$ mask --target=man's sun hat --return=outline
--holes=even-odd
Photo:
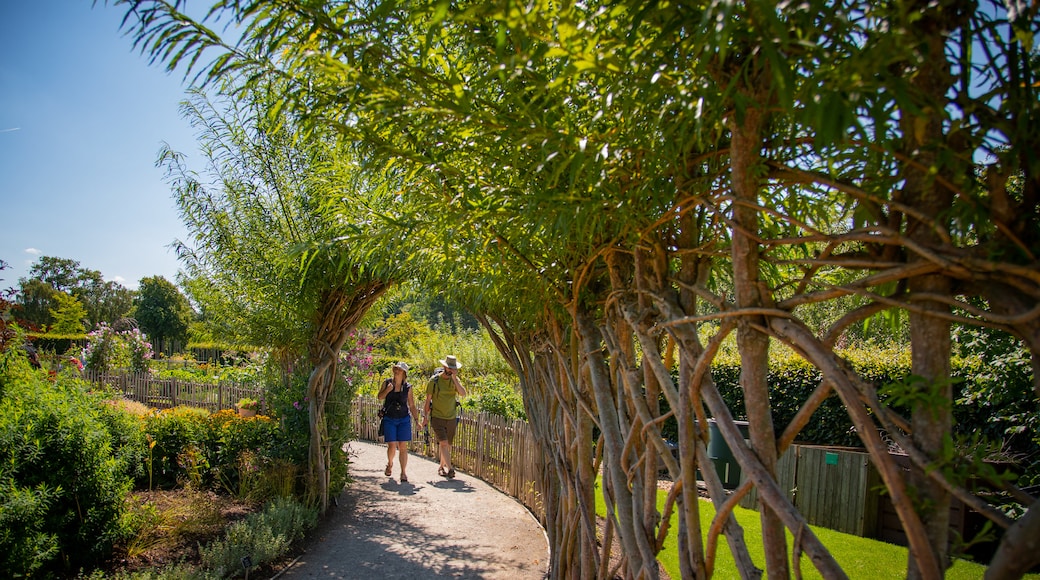
[[[440,360],[441,365],[448,368],[455,370],[459,369],[462,365],[458,363],[456,357],[453,355],[448,355],[444,360]]]
[[[409,369],[409,366],[404,362],[399,362],[401,361],[397,362],[393,365],[394,368],[398,368],[402,370],[407,373]]]

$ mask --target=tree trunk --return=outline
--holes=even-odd
[[[325,405],[335,385],[338,369],[339,354],[350,333],[372,305],[390,287],[382,281],[371,281],[351,288],[338,288],[324,293],[316,310],[312,333],[308,346],[308,358],[313,366],[307,385],[310,436],[308,456],[311,493],[318,503],[320,511],[323,515],[327,511],[330,495],[330,476],[331,446],[328,435]]]
[[[905,181],[899,199],[917,212],[906,218],[906,236],[918,247],[940,247],[945,243],[941,234],[949,229],[940,217],[952,206],[953,194],[929,169],[939,169],[948,180],[950,168],[944,166],[936,154],[936,144],[943,142],[944,112],[935,109],[930,103],[941,101],[954,81],[945,58],[946,37],[958,12],[954,5],[939,8],[925,0],[920,0],[907,8],[923,16],[908,25],[909,30],[918,40],[919,62],[908,65],[914,72],[909,81],[922,107],[917,110],[903,109],[900,121],[905,161],[900,169]],[[911,413],[912,441],[930,459],[939,459],[946,439],[952,432],[952,389],[949,381],[951,346],[949,322],[934,315],[948,313],[949,307],[937,301],[925,300],[915,302],[922,310],[909,313],[912,357],[912,374],[925,380],[911,387],[918,391]],[[932,578],[950,565],[948,550],[950,493],[930,481],[925,467],[911,464],[910,481],[918,495],[917,508],[924,522],[930,545],[940,570],[923,570],[915,558],[910,559],[908,573],[909,579]],[[913,277],[907,287],[912,298],[915,294],[949,296],[953,287],[948,278],[936,275]],[[910,262],[928,261],[929,257],[913,254],[908,257]]]
[[[772,301],[764,292],[759,270],[759,248],[755,239],[759,229],[758,211],[752,206],[757,205],[759,187],[756,170],[760,163],[762,112],[757,109],[745,110],[743,121],[738,123],[734,114],[730,116],[732,189],[737,202],[733,211],[735,226],[732,230],[732,255],[736,305],[738,309],[759,308]],[[744,316],[738,321],[737,343],[741,361],[740,383],[744,393],[752,447],[768,473],[775,478],[777,456],[767,378],[769,337],[752,326],[766,327],[762,316]],[[760,512],[768,578],[788,578],[790,574],[785,533],[781,520],[768,504],[763,503]],[[726,440],[729,446],[742,445],[743,441]]]
[[[579,335],[583,359],[588,371],[599,418],[599,422],[605,447],[603,468],[604,496],[608,501],[608,512],[613,509],[619,524],[620,541],[630,570],[647,570],[636,535],[639,527],[634,516],[634,497],[628,483],[627,474],[621,462],[624,455],[624,436],[620,428],[621,422],[614,393],[602,351],[603,337],[589,313],[582,311],[580,305],[575,305],[572,313]],[[656,559],[653,571],[656,578]],[[612,496],[607,490],[608,486]]]

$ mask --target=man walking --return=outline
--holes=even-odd
[[[438,445],[439,465],[438,474],[444,477],[453,478],[455,474],[451,459],[451,450],[457,426],[456,409],[458,398],[466,396],[467,391],[461,384],[458,375],[461,366],[454,355],[448,355],[444,360],[440,360],[442,367],[430,380],[427,385],[424,411],[423,428],[428,421],[434,432]]]

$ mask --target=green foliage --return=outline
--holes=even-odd
[[[515,387],[508,384],[493,376],[486,376],[478,381],[468,381],[469,395],[463,401],[463,408],[468,411],[489,413],[513,420],[517,419],[526,421],[527,417],[523,402],[522,396]]]
[[[184,407],[160,411],[146,418],[144,432],[151,437],[155,444],[152,450],[152,472],[153,482],[156,487],[167,488],[176,486],[188,476],[187,466],[182,466],[178,460],[184,450],[193,447],[208,447],[211,441],[210,436],[209,414],[206,410]]]
[[[0,521],[4,522],[0,536],[0,567],[13,574],[47,575],[66,572],[98,563],[109,554],[114,543],[128,533],[123,524],[123,501],[131,486],[130,462],[136,453],[127,448],[135,444],[125,425],[118,425],[100,399],[82,389],[80,383],[62,378],[51,384],[41,373],[21,374],[5,372],[0,378],[3,384],[3,396],[0,403]],[[119,432],[113,437],[112,426]]]
[[[1037,402],[1033,388],[1033,374],[1029,352],[1021,342],[1002,332],[979,328],[968,328],[957,326],[953,332],[955,354],[954,365],[961,380],[955,395],[954,418],[957,425],[968,427],[987,441],[1001,443],[991,456],[1005,459],[1026,461],[1024,485],[1040,484],[1040,415],[1036,408]]]
[[[300,464],[306,464],[309,439],[309,399],[306,394],[307,375],[301,372],[295,372],[282,383],[273,385],[268,389],[267,402],[272,416],[280,422],[283,432],[281,438],[272,450],[272,456],[285,459]]]
[[[228,577],[241,570],[243,557],[249,557],[255,566],[270,562],[287,553],[293,541],[300,539],[306,531],[314,527],[317,521],[317,509],[308,508],[291,499],[278,498],[265,505],[262,512],[249,515],[244,521],[234,523],[226,529],[224,538],[200,548],[204,568],[218,577]]]
[[[242,418],[233,410],[225,410],[211,414],[204,410],[183,407],[157,412],[145,419],[144,432],[154,443],[151,459],[153,484],[159,487],[172,487],[179,484],[188,484],[203,487],[237,488],[240,468],[240,456],[245,453],[254,453],[265,459],[279,457],[286,448],[287,437],[277,421],[265,416]]]
[[[822,380],[822,374],[803,359],[787,349],[772,349],[768,377],[773,423],[779,434],[794,417],[803,402]],[[833,393],[814,413],[809,423],[801,432],[798,439],[807,443],[843,446],[859,446],[859,439],[840,399]],[[879,387],[903,381],[909,374],[910,365],[908,349],[886,350],[868,349],[848,349],[841,353],[861,377]],[[737,419],[747,419],[740,384],[740,362],[735,353],[731,352],[717,358],[712,367],[712,377],[734,415]]]
[[[51,313],[55,304],[58,291],[49,285],[39,280],[30,278],[21,280],[20,288],[17,298],[19,309],[18,314],[19,322],[30,330],[42,330],[51,325],[53,321]]]
[[[19,317],[33,329],[41,329],[55,323],[51,312],[60,310],[59,296],[64,293],[75,297],[85,309],[83,319],[89,329],[102,322],[111,324],[125,317],[130,310],[133,292],[114,282],[106,282],[100,272],[81,267],[79,262],[75,260],[43,256],[31,267],[28,278],[20,279],[19,303],[22,307]]]
[[[40,483],[34,488],[19,485],[13,478],[0,477],[0,548],[5,552],[0,562],[9,573],[30,576],[35,575],[56,560],[60,549],[60,536],[48,524],[49,515],[63,490]]]
[[[285,448],[282,443],[283,433],[278,423],[271,418],[262,416],[242,418],[228,409],[211,415],[210,420],[210,427],[212,431],[211,447],[207,449],[211,467],[225,484],[230,481],[234,482],[235,475],[240,469],[240,459],[243,454],[255,454],[265,458],[275,457],[275,450]]]
[[[211,384],[215,385],[224,382],[230,382],[260,386],[268,383],[269,374],[261,365],[233,366],[220,366],[204,364],[191,366],[153,369],[155,376],[159,378],[170,378],[190,382]]]
[[[107,576],[100,570],[89,576],[85,580],[215,580],[217,577],[186,563],[180,562],[161,567],[131,572],[118,572],[113,575]]]
[[[940,416],[949,412],[952,403],[944,394],[945,386],[958,382],[956,378],[939,381],[935,381],[916,375],[911,374],[904,377],[898,377],[884,385],[878,390],[880,399],[884,401],[890,407],[903,410],[924,409],[936,419]]]
[[[410,312],[406,311],[396,314],[390,314],[372,333],[371,344],[386,364],[392,364],[396,360],[405,358],[416,349],[432,332],[427,325],[415,319]],[[385,366],[377,363],[378,367]]]
[[[77,298],[63,292],[59,292],[54,295],[54,306],[50,311],[53,322],[48,329],[49,333],[69,335],[77,335],[85,333],[84,321],[87,316],[86,310]]]
[[[169,341],[186,342],[188,327],[192,320],[194,313],[187,299],[175,285],[161,276],[142,278],[132,313],[142,329],[160,349]]]
[[[148,475],[146,471],[149,453],[148,443],[141,419],[134,415],[125,411],[111,401],[105,401],[99,407],[98,420],[104,424],[109,434],[112,450],[112,456],[116,463],[118,471],[136,482],[142,481]]]
[[[409,380],[412,384],[420,384],[441,366],[439,362],[447,355],[454,354],[463,366],[462,379],[468,382],[480,382],[487,374],[505,381],[514,378],[515,374],[498,352],[486,331],[482,329],[452,332],[450,326],[444,325],[431,329],[417,322],[405,313],[389,318],[372,332],[373,355],[378,365],[388,367],[397,360],[404,360],[410,365]],[[374,382],[368,385],[372,395],[376,386]]]
[[[986,458],[1028,462],[1020,467],[1028,483],[1040,477],[1040,465],[1036,459],[1040,446],[1037,435],[1040,421],[1033,405],[1022,405],[1023,401],[1034,400],[1030,362],[1022,343],[1000,333],[960,329],[954,334],[958,355],[952,361],[952,379],[956,393],[953,408],[955,436],[967,441],[958,446],[962,455],[972,456],[984,451]],[[909,405],[923,401],[937,407],[948,404],[934,395],[934,389],[921,388],[922,382],[911,375],[909,350],[905,348],[884,350],[869,348],[846,349],[842,354],[859,376],[880,390],[882,400],[899,412],[907,413]],[[818,385],[822,375],[802,359],[785,350],[773,350],[770,361],[769,380],[774,424],[779,433],[798,412],[798,407]],[[798,440],[816,444],[846,446],[861,445],[840,399],[834,393],[818,408]],[[727,352],[718,357],[712,367],[712,377],[736,418],[746,418],[739,381],[740,365],[735,353]],[[676,429],[673,420],[664,426],[665,437],[673,438]]]

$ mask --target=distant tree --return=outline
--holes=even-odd
[[[105,281],[100,271],[83,268],[77,260],[45,256],[31,267],[28,277],[20,279],[20,291],[18,297],[20,308],[18,318],[32,328],[46,328],[54,323],[51,312],[58,308],[57,293],[62,292],[72,295],[82,304],[86,311],[86,327],[93,328],[102,322],[111,324],[127,316],[133,304],[134,292],[115,282]]]
[[[56,295],[60,292],[49,284],[36,278],[21,278],[20,287],[16,300],[18,307],[17,318],[22,325],[31,330],[43,329],[52,324],[51,311],[55,305]]]
[[[87,272],[81,267],[79,262],[71,259],[43,256],[30,268],[29,278],[38,280],[47,284],[56,290],[70,293],[75,288],[79,287],[82,280]]]
[[[142,331],[149,336],[157,351],[161,352],[167,341],[185,341],[187,334],[187,330],[192,318],[193,312],[190,304],[187,299],[173,283],[160,276],[141,278],[137,298],[132,313]]]
[[[78,299],[71,295],[64,292],[56,292],[55,298],[56,307],[50,313],[54,323],[48,329],[50,333],[68,335],[85,333],[84,321],[87,317],[87,310]]]
[[[75,288],[72,293],[83,304],[87,311],[88,327],[93,328],[99,323],[104,322],[112,324],[119,320],[128,316],[134,305],[135,292],[116,282],[105,281],[98,271],[84,270],[84,274],[89,274],[82,279],[79,287]]]

